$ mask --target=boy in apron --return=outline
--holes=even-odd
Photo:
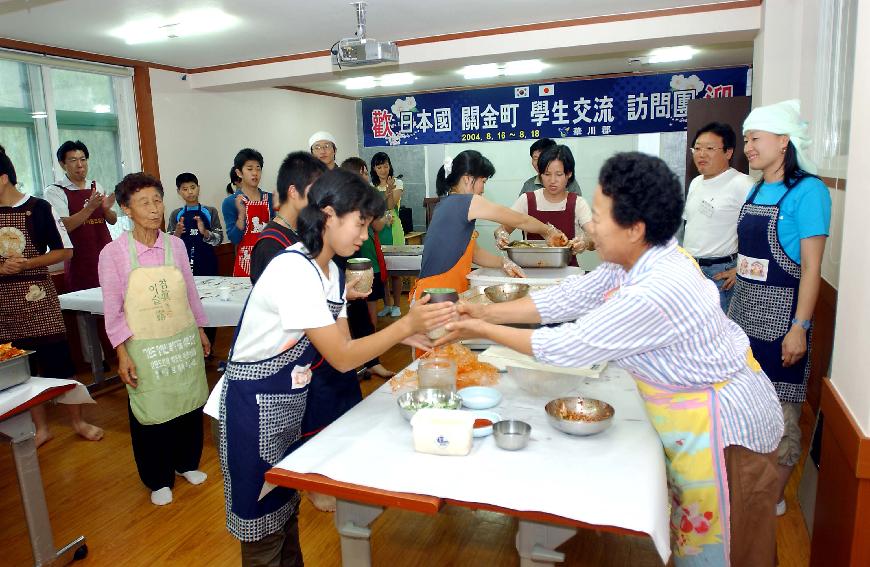
[[[115,193],[119,203],[133,223],[133,230],[106,246],[100,254],[99,275],[103,296],[107,334],[118,355],[120,376],[129,393],[129,418],[133,452],[140,478],[151,491],[151,502],[159,506],[171,503],[175,476],[182,476],[192,484],[201,484],[207,476],[198,469],[203,443],[203,422],[202,409],[208,394],[203,356],[210,352],[210,344],[202,328],[207,323],[183,241],[160,230],[163,219],[163,189],[159,180],[143,173],[127,175],[116,187]]]

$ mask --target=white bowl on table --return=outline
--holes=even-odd
[[[462,405],[470,409],[479,410],[489,409],[498,405],[502,398],[502,394],[494,388],[483,386],[472,386],[461,389],[457,392],[462,400]]]

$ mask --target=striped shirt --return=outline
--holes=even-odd
[[[628,272],[618,264],[604,263],[587,275],[569,277],[559,285],[531,294],[543,323],[570,321],[558,327],[537,329],[531,337],[534,357],[543,362],[563,366],[581,366],[609,360],[651,383],[689,387],[728,382],[720,391],[721,415],[725,444],[743,446],[760,453],[769,453],[777,447],[783,432],[781,407],[771,382],[762,371],[754,372],[747,367],[746,354],[749,344],[747,336],[720,308],[718,292],[714,284],[703,276],[691,259],[678,250],[673,238],[668,244],[648,249]]]

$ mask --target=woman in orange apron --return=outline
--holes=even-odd
[[[227,226],[226,230],[228,238],[236,247],[236,257],[234,262],[233,277],[250,277],[251,254],[261,232],[274,215],[272,194],[261,190],[259,186],[263,164],[262,154],[255,150],[246,148],[239,151],[234,160],[234,167],[242,180],[240,190],[226,197],[222,203],[222,212]]]
[[[610,361],[632,373],[652,424],[663,443],[670,494],[671,539],[676,565],[774,567],[776,560],[776,527],[775,506],[778,493],[775,451],[784,427],[776,392],[750,353],[748,337],[720,310],[717,286],[704,277],[694,260],[678,246],[673,237],[681,223],[683,204],[682,184],[661,159],[632,151],[614,156],[603,165],[594,200],[592,234],[604,262],[584,277],[569,277],[560,284],[508,303],[485,305],[459,304],[458,312],[471,317],[447,325],[454,333],[439,342],[468,337],[486,338],[550,364],[575,367]],[[506,327],[491,322],[543,323],[573,321],[535,330]]]
[[[481,219],[520,228],[524,231],[542,235],[549,240],[557,240],[565,237],[561,231],[534,218],[489,201],[483,197],[485,182],[495,174],[495,168],[489,160],[475,150],[465,150],[451,160],[447,159],[437,173],[437,192],[442,199],[436,208],[427,232],[420,273],[412,297],[417,300],[426,288],[452,288],[461,293],[469,288],[467,276],[472,271],[472,264],[484,267],[501,268],[511,277],[525,277],[523,271],[509,259],[489,252],[476,243],[475,220]]]

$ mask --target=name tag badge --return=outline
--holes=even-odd
[[[707,217],[712,217],[714,212],[714,208],[712,203],[706,200],[702,200],[699,205],[698,209],[699,213]]]
[[[750,257],[738,253],[737,266],[737,274],[746,279],[764,282],[767,281],[769,260]]]

